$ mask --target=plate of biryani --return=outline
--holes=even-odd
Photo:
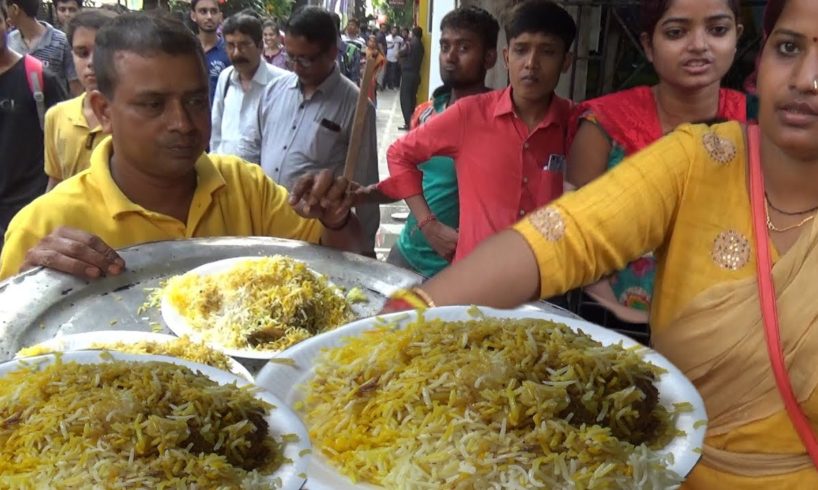
[[[23,358],[58,352],[64,352],[86,350],[107,350],[133,354],[140,354],[170,356],[227,371],[248,381],[253,383],[253,376],[243,365],[225,354],[210,347],[203,342],[194,341],[187,336],[178,337],[153,332],[122,330],[104,330],[74,334],[60,335],[49,340],[21,349],[14,358]]]
[[[238,257],[205,264],[182,275],[172,277],[159,289],[153,292],[149,303],[161,303],[162,316],[169,329],[177,335],[187,335],[231,356],[255,359],[269,359],[277,353],[316,334],[325,332],[352,320],[353,314],[350,302],[342,291],[320,274],[310,269],[305,263],[288,257],[278,255],[269,257]]]
[[[468,307],[446,307],[361,320],[303,342],[280,354],[277,362],[268,364],[255,378],[258,385],[273,392],[300,415],[308,429],[315,454],[311,457],[307,485],[311,490],[351,488],[440,489],[664,489],[677,487],[699,459],[707,422],[703,401],[691,383],[667,359],[626,337],[590,323],[526,309],[508,310]]]
[[[103,351],[86,351],[53,354],[0,364],[0,488],[41,488],[44,483],[55,489],[88,488],[224,488],[297,490],[302,487],[311,450],[307,434],[298,417],[273,395],[233,375],[211,367],[164,356],[146,356]]]

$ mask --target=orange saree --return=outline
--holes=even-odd
[[[672,324],[654,335],[654,346],[684,372],[702,394],[710,420],[701,463],[690,476],[685,488],[818,488],[818,477],[785,411],[772,374],[767,352],[755,276],[734,282],[719,284],[703,292],[685,307]],[[773,277],[777,293],[783,352],[794,391],[814,428],[818,428],[818,397],[815,392],[818,381],[818,371],[812,363],[818,358],[818,241],[818,223],[813,222],[796,243],[773,267]]]

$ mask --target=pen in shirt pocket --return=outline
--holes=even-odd
[[[325,128],[331,131],[336,132],[340,132],[341,130],[341,126],[336,123],[325,118],[320,121],[320,125]]]
[[[566,162],[566,156],[559,154],[551,154],[548,159],[543,169],[544,170],[549,171],[562,172],[565,170]]]

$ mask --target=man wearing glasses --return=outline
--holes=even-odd
[[[249,122],[256,120],[262,95],[267,84],[277,77],[286,74],[285,70],[269,64],[262,59],[263,48],[262,39],[262,21],[253,14],[239,13],[226,19],[222,27],[228,56],[232,65],[220,73],[212,106],[212,127],[210,143],[210,153],[217,154],[234,155],[246,159],[248,155],[244,155],[240,150],[240,143],[244,128]]]
[[[284,45],[292,72],[277,78],[265,88],[258,113],[242,136],[240,150],[247,160],[260,163],[266,174],[289,190],[302,175],[328,169],[338,173],[342,172],[349,142],[359,89],[341,74],[336,62],[338,29],[329,12],[319,7],[306,7],[293,15],[288,26]],[[369,184],[378,182],[376,127],[374,107],[370,103],[356,173],[353,180]],[[375,237],[380,221],[378,204],[367,204],[356,209],[373,254]]]

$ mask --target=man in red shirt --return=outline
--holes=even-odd
[[[462,99],[447,110],[394,143],[388,150],[387,157],[391,178],[377,185],[380,192],[394,199],[406,199],[416,216],[419,228],[433,227],[423,234],[452,234],[453,230],[439,223],[429,209],[423,194],[421,165],[434,156],[449,156],[454,159],[459,185],[460,219],[455,260],[465,257],[481,241],[513,224],[527,214],[548,203],[562,193],[566,127],[572,103],[553,94],[560,76],[569,69],[573,59],[570,49],[576,34],[576,26],[571,16],[554,2],[542,0],[526,0],[516,6],[505,29],[509,47],[503,52],[512,85],[508,88]]]

